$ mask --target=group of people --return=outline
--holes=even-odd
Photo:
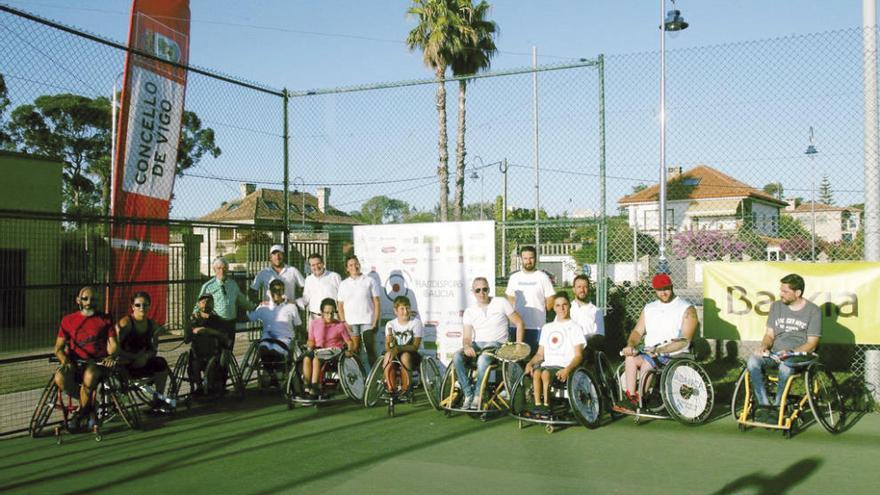
[[[266,371],[263,386],[279,385],[295,344],[302,350],[301,369],[307,398],[321,395],[319,378],[322,362],[315,349],[335,348],[359,359],[366,372],[377,357],[372,344],[380,319],[380,288],[375,279],[362,273],[357,256],[345,258],[346,279],[327,269],[320,253],[307,257],[311,272],[307,277],[285,262],[285,247],[279,244],[270,248],[270,265],[256,276],[246,296],[228,275],[229,263],[220,256],[211,263],[214,276],[201,287],[184,339],[191,342],[193,355],[188,372],[196,385],[193,394],[203,394],[201,375],[206,360],[234,344],[237,311],[244,308],[249,320],[262,322],[259,356]],[[527,246],[520,250],[521,269],[510,276],[504,297],[493,297],[488,280],[479,276],[472,281],[473,302],[463,313],[463,346],[452,357],[466,410],[480,408],[476,391],[492,361],[488,351],[510,341],[529,343],[533,352],[524,369],[533,377],[534,402],[539,409],[549,407],[549,387],[555,382],[564,382],[585,359],[604,345],[605,326],[602,311],[589,301],[590,281],[584,274],[573,278],[573,299],[566,291],[556,291],[548,274],[537,268],[536,248]],[[147,317],[151,301],[147,292],[135,292],[131,297],[130,311],[116,322],[101,310],[98,292],[92,287],[82,287],[76,298],[78,310],[62,318],[54,352],[61,364],[55,376],[57,386],[79,399],[81,407],[75,421],[94,421],[94,390],[112,365],[134,378],[151,378],[157,394],[150,406],[161,413],[164,403],[157,397],[164,392],[169,373],[168,363],[158,355],[158,337],[165,330]],[[765,369],[778,366],[781,380],[795,368],[794,357],[770,359],[766,353],[802,353],[814,351],[821,335],[821,316],[817,306],[803,297],[804,279],[793,273],[781,279],[780,298],[771,307],[764,339],[747,364],[760,406],[771,406],[763,385]],[[650,369],[664,364],[665,357],[653,357],[637,350],[641,341],[648,347],[674,339],[692,339],[699,324],[694,305],[675,295],[670,276],[660,272],[650,282],[657,299],[645,306],[621,353],[625,358],[625,405],[639,404],[637,381]],[[413,315],[409,299],[402,295],[393,301],[395,318],[385,324],[384,365],[397,358],[408,370],[418,366],[424,330],[422,322]],[[469,378],[468,367],[477,367],[473,381]],[[304,326],[299,312],[305,310],[307,322]],[[551,308],[556,316],[548,322],[547,313]]]

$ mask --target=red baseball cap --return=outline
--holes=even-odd
[[[668,274],[664,273],[658,273],[653,277],[651,286],[652,285],[653,289],[658,290],[673,286],[672,281]]]

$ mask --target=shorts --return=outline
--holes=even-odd
[[[556,376],[559,371],[563,369],[563,367],[555,366],[539,366],[537,371],[545,371],[549,372],[550,376],[550,381],[552,382],[557,381]]]
[[[414,370],[418,370],[422,358],[420,353],[416,351],[401,351],[398,355],[398,359],[404,354],[410,354],[411,365],[412,369],[410,371]]]
[[[156,356],[152,356],[143,367],[138,368],[128,365],[126,367],[129,377],[137,379],[140,378],[146,378],[151,377],[158,373],[169,371],[168,363],[164,358]]]
[[[662,356],[652,357],[647,354],[638,354],[643,358],[646,363],[655,368],[659,368],[659,367],[667,364],[671,359],[669,356]]]
[[[351,327],[349,331],[351,337],[357,337],[362,335],[368,331],[373,330],[372,326],[368,324],[353,324],[349,326]]]

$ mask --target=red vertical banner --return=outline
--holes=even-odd
[[[133,0],[129,36],[129,47],[152,57],[129,52],[126,58],[113,173],[111,248],[113,257],[110,308],[115,313],[127,313],[130,295],[139,290],[148,291],[152,300],[149,316],[164,325],[167,315],[169,267],[169,234],[167,223],[174,182],[184,106],[187,71],[173,64],[187,65],[188,61],[190,18],[188,0]]]

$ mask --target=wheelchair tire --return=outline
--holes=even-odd
[[[365,383],[363,399],[364,406],[368,408],[375,406],[385,388],[384,377],[383,360],[382,356],[378,357],[369,374]]]
[[[836,380],[831,372],[822,363],[812,363],[806,371],[806,389],[808,401],[813,414],[816,419],[826,431],[833,434],[839,432],[844,422],[845,408]]]
[[[480,410],[490,412],[489,408],[494,403],[497,406],[497,397],[493,403],[492,398],[499,386],[499,377],[501,378],[501,382],[503,382],[501,363],[496,361],[490,365],[487,369],[482,381],[479,385],[479,389],[477,392],[479,398]],[[500,411],[496,406],[493,411]],[[493,372],[496,378],[492,380]],[[508,405],[505,409],[509,409],[509,401]]]
[[[456,379],[454,366],[451,364],[447,367],[440,385],[439,402],[441,409],[451,409],[458,408],[463,400],[463,395],[460,390]]]
[[[58,395],[59,390],[54,380],[54,372],[53,375],[44,389],[32,415],[29,425],[29,433],[32,438],[36,438],[46,425],[54,409]]]
[[[594,374],[597,379],[600,390],[606,400],[605,402],[608,406],[608,410],[615,399],[619,391],[618,378],[613,367],[606,354],[601,351],[597,351],[595,358],[595,367]]]
[[[436,410],[440,410],[439,401],[439,395],[441,375],[439,366],[435,357],[425,356],[420,363],[420,379],[428,401],[432,408]]]
[[[591,372],[583,368],[577,368],[567,380],[567,390],[569,403],[576,418],[582,425],[592,430],[599,426],[603,409],[603,402],[601,389],[598,385],[598,380],[594,378]]]
[[[259,361],[259,340],[255,340],[250,344],[241,361],[241,374],[243,383],[247,384],[251,381],[254,372],[260,364]]]
[[[502,375],[508,392],[510,392],[516,383],[524,373],[524,368],[517,362],[502,362],[501,368]]]
[[[532,379],[530,375],[523,373],[515,383],[511,391],[510,408],[510,412],[514,415],[519,416],[525,411],[534,407],[534,398],[531,392],[532,386]]]
[[[746,371],[745,367],[741,372],[735,384],[731,400],[731,416],[738,423],[743,420],[750,420],[750,417],[742,418],[742,412],[748,403],[750,405],[750,412],[754,413],[755,403],[754,393],[749,386],[749,393],[750,397],[746,397]],[[745,425],[740,424],[744,431]]]
[[[168,392],[168,396],[176,400],[179,400],[181,386],[184,381],[188,381],[189,375],[188,371],[189,367],[190,351],[187,351],[180,354],[176,362],[170,378],[170,382]]]
[[[227,378],[231,383],[234,390],[240,399],[244,399],[246,384],[243,380],[241,370],[235,357],[231,350],[227,349],[223,351],[226,355],[229,369],[227,371]],[[226,384],[224,384],[225,389]]]
[[[120,418],[130,429],[139,429],[141,425],[140,411],[139,410],[140,404],[131,388],[121,380],[117,378],[111,378],[110,387],[110,397],[113,407]]]
[[[625,363],[621,363],[616,369],[615,374],[616,383],[615,396],[612,398],[617,401],[623,401],[625,397],[626,388],[625,369]]]
[[[288,406],[292,406],[294,397],[301,397],[304,393],[303,381],[297,365],[295,365],[289,370],[287,381],[286,379],[283,395],[288,402]]]
[[[702,367],[694,361],[689,359],[675,359],[664,367],[660,375],[661,398],[668,414],[681,423],[688,425],[702,424],[711,414],[714,402],[714,389],[708,375]]]
[[[363,401],[365,393],[365,387],[366,379],[357,357],[350,357],[340,356],[337,366],[337,371],[342,389],[346,396],[353,401],[359,403]]]

